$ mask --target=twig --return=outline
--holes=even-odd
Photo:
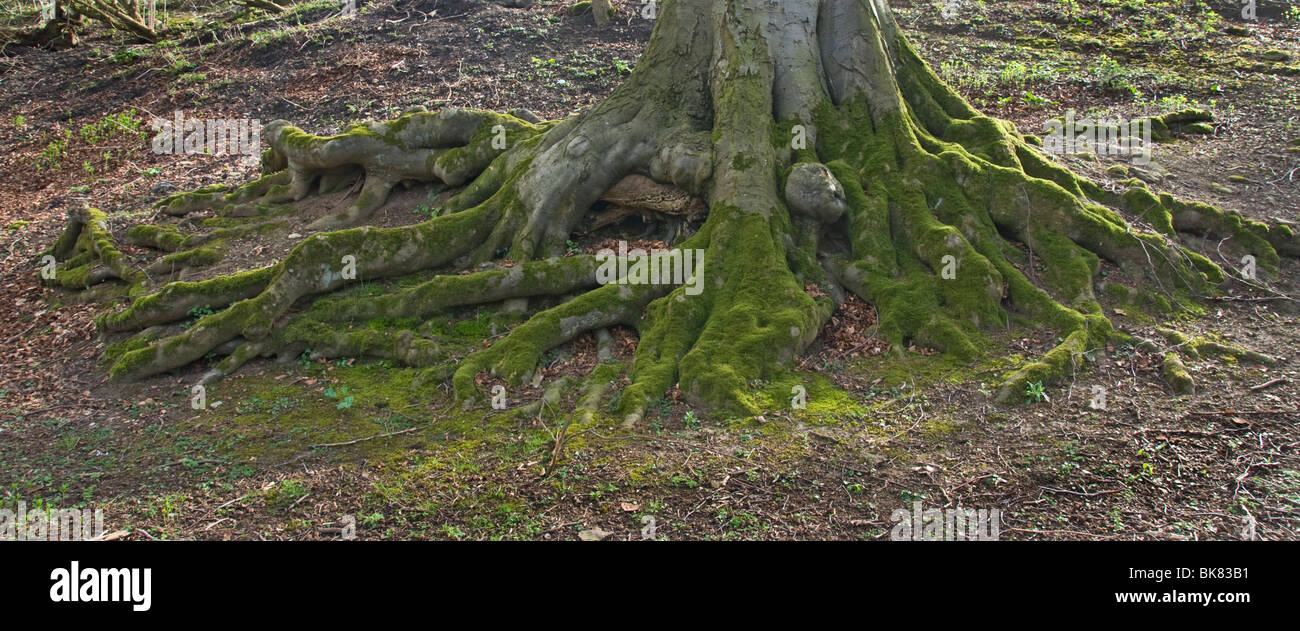
[[[1256,467],[1279,466],[1281,463],[1268,461],[1268,462],[1253,463],[1247,466],[1246,470],[1241,475],[1236,478],[1237,483],[1239,484],[1245,480],[1249,476],[1251,469]]]
[[[311,496],[311,493],[307,493],[293,502],[289,507],[290,511],[309,497]]]
[[[1277,384],[1284,383],[1288,381],[1285,377],[1278,377],[1258,385],[1250,387],[1249,390],[1253,391],[1257,391],[1265,389]]]
[[[1063,493],[1087,497],[1091,497],[1109,494],[1119,492],[1120,489],[1098,491],[1096,492],[1081,492],[1044,486],[1040,486],[1041,489],[1048,491],[1059,493]]]
[[[573,419],[573,414],[570,418],[561,425],[555,437],[554,447],[551,454],[549,462],[545,469],[546,475],[555,470],[556,464],[562,455],[567,436],[567,430]],[[540,411],[538,417],[540,420]]]
[[[345,446],[359,443],[371,440],[395,436],[404,434],[428,428],[432,423],[393,432],[385,433],[343,442],[333,443],[313,444],[308,447],[313,449],[318,448]]]
[[[36,328],[37,324],[35,322],[25,330],[7,339],[5,343],[6,345],[13,342],[18,339],[24,336],[29,332]]]

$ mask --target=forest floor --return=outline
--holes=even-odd
[[[409,107],[528,108],[544,118],[562,117],[598,102],[634,68],[653,25],[626,7],[603,32],[555,0],[516,10],[481,0],[362,1],[357,17],[340,17],[332,1],[302,3],[287,16],[192,20],[180,36],[149,46],[94,30],[68,51],[4,48],[0,63],[0,501],[5,505],[103,508],[109,529],[128,539],[339,539],[354,524],[359,539],[889,539],[897,509],[997,508],[1002,539],[1296,539],[1300,521],[1300,312],[1295,301],[1231,286],[1226,296],[1173,318],[1102,298],[1117,327],[1148,338],[1163,325],[1279,357],[1271,367],[1208,359],[1188,364],[1197,392],[1178,396],[1159,376],[1161,354],[1123,345],[1099,350],[1071,382],[1049,386],[1038,400],[997,406],[987,392],[1001,372],[1056,345],[1055,331],[1018,329],[989,333],[987,356],[965,364],[918,349],[896,354],[874,337],[871,305],[847,302],[790,374],[753,387],[774,402],[771,413],[745,419],[692,410],[673,390],[632,429],[605,418],[556,438],[567,414],[444,413],[451,398],[444,384],[422,382],[421,372],[374,359],[255,361],[208,390],[206,410],[192,410],[189,391],[204,365],[130,384],[109,383],[100,361],[108,343],[91,319],[124,299],[111,291],[82,294],[42,287],[35,271],[36,255],[55,240],[72,197],[87,196],[119,236],[134,224],[161,220],[150,204],[169,192],[255,178],[256,160],[228,156],[159,154],[150,151],[152,117],[287,119],[315,134],[336,133],[352,120],[390,118]],[[1259,220],[1300,222],[1300,130],[1300,19],[1264,2],[1257,22],[1187,14],[1182,1],[960,2],[950,18],[934,2],[892,2],[903,27],[926,60],[980,109],[1037,133],[1051,117],[1134,118],[1198,105],[1214,113],[1214,133],[1158,145],[1153,164],[1137,169],[1119,158],[1087,155],[1062,158],[1070,167],[1110,186],[1133,174],[1184,199],[1205,201]],[[231,240],[221,261],[195,277],[259,267],[286,255],[310,219],[340,203],[341,193],[313,200],[269,228]],[[513,408],[533,401],[557,376],[586,373],[596,362],[594,340],[588,335],[547,356],[543,383],[510,397]],[[500,334],[488,309],[448,313],[438,332],[458,357]],[[375,216],[382,226],[421,222],[437,199],[419,187],[394,196]],[[1299,296],[1300,261],[1284,260],[1272,288]],[[614,358],[630,359],[636,332],[616,330]],[[808,408],[789,411],[791,385],[806,386]],[[407,278],[350,289],[357,295],[420,280]],[[1216,243],[1190,244],[1217,261]],[[142,259],[152,253],[126,246],[124,253]],[[590,249],[605,233],[574,244]]]

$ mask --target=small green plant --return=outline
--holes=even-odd
[[[299,480],[290,479],[282,482],[268,491],[266,496],[269,503],[279,506],[289,506],[304,496],[308,494],[310,490],[307,484]]]
[[[210,305],[191,307],[187,312],[188,319],[182,323],[182,328],[188,328],[204,317],[215,314]]]
[[[338,402],[336,406],[339,409],[346,409],[351,407],[355,398],[351,393],[350,395],[348,386],[343,386],[336,390],[333,386],[329,386],[323,393],[327,398],[336,399]]]
[[[1050,402],[1050,396],[1046,393],[1042,381],[1027,384],[1026,389],[1024,393],[1026,397],[1026,404],[1032,404],[1042,402]]]
[[[123,49],[115,52],[112,56],[112,60],[117,63],[126,64],[137,60],[143,57],[144,53],[140,50],[136,49]]]
[[[37,161],[38,168],[50,168],[57,167],[63,159],[68,147],[67,138],[56,138],[48,143],[42,150]]]
[[[1031,92],[1026,91],[1021,99],[1024,103],[1030,106],[1036,107],[1056,104],[1056,102],[1046,98],[1038,96]]]
[[[197,64],[189,60],[181,58],[172,58],[172,62],[167,69],[169,73],[175,76],[180,76],[197,67]]]

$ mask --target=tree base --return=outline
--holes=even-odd
[[[175,282],[98,321],[106,331],[129,331],[173,323],[201,304],[219,311],[119,356],[109,371],[114,379],[134,379],[178,369],[214,352],[227,355],[202,381],[220,379],[254,357],[314,350],[337,355],[368,354],[424,366],[444,359],[437,345],[412,335],[345,332],[341,324],[382,317],[422,319],[448,307],[500,303],[528,316],[508,334],[462,360],[450,378],[461,403],[482,402],[489,377],[515,387],[531,379],[543,354],[583,333],[624,324],[641,335],[627,385],[618,396],[617,413],[631,423],[675,384],[693,404],[755,414],[750,385],[784,370],[816,338],[846,291],[876,306],[880,337],[899,349],[916,344],[963,358],[975,358],[980,330],[1007,328],[1013,317],[1055,329],[1062,342],[1044,356],[1004,375],[996,396],[1002,402],[1020,398],[1028,385],[1061,380],[1109,342],[1130,339],[1112,328],[1093,292],[1102,259],[1163,301],[1175,304],[1205,296],[1227,278],[1221,267],[1175,242],[1178,231],[1228,239],[1233,256],[1250,254],[1265,271],[1300,250],[1293,233],[1135,186],[1120,194],[1107,191],[1053,163],[1009,123],[980,115],[933,74],[899,33],[884,2],[799,0],[772,9],[763,1],[665,4],[644,62],[606,102],[563,121],[533,122],[512,115],[473,110],[413,111],[387,123],[363,122],[332,138],[315,137],[281,120],[264,127],[264,177],[234,190],[210,189],[166,197],[158,207],[174,217],[209,208],[227,217],[257,217],[274,207],[361,183],[360,193],[349,208],[315,223],[316,232],[272,267],[195,283]],[[647,284],[630,272],[600,283],[597,257],[561,255],[598,200],[610,198],[628,178],[643,178],[706,217],[675,249],[700,252],[695,282]],[[359,227],[398,184],[429,180],[462,189],[429,221],[402,228]],[[299,301],[355,283],[434,269],[448,271],[420,285],[375,299],[321,301],[302,312],[289,312]],[[135,242],[186,253],[196,237],[161,229],[133,230]],[[68,247],[55,246],[66,279],[85,262]],[[624,260],[622,269],[665,262],[662,256]],[[103,245],[89,248],[112,270]]]

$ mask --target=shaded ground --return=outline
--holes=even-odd
[[[71,196],[88,196],[118,231],[155,217],[148,205],[167,191],[248,180],[256,165],[232,157],[158,155],[149,151],[149,116],[286,118],[317,134],[335,132],[352,119],[391,117],[410,105],[529,109],[556,118],[597,102],[633,67],[652,25],[625,12],[603,33],[556,1],[511,10],[477,0],[372,2],[355,19],[330,18],[333,3],[318,3],[278,22],[259,17],[221,31],[192,31],[177,45],[131,45],[99,33],[69,51],[13,50],[0,63],[0,220],[6,239],[0,246],[0,500],[105,508],[110,528],[133,538],[337,538],[349,515],[360,538],[575,539],[582,530],[616,539],[659,538],[888,538],[897,508],[962,506],[1001,509],[1003,538],[1226,539],[1254,538],[1295,540],[1300,498],[1296,302],[1240,286],[1174,321],[1135,305],[1103,300],[1119,327],[1147,338],[1163,324],[1279,356],[1277,365],[1262,367],[1208,359],[1188,365],[1198,385],[1196,395],[1178,396],[1159,378],[1160,353],[1125,347],[1100,349],[1073,382],[1045,389],[1050,400],[1002,408],[986,393],[1001,372],[1056,345],[1055,332],[1013,329],[990,340],[988,357],[967,365],[917,349],[899,356],[871,336],[875,322],[870,304],[847,302],[794,373],[754,387],[779,411],[754,418],[712,417],[669,396],[634,429],[605,419],[561,433],[573,400],[520,412],[563,374],[586,374],[596,363],[597,341],[586,337],[548,356],[544,382],[508,401],[515,411],[450,413],[447,389],[416,371],[366,359],[254,363],[208,390],[208,410],[191,410],[189,387],[204,367],[125,386],[107,384],[97,363],[106,346],[90,319],[122,298],[105,291],[88,297],[40,287],[32,270],[33,255],[54,240]],[[903,25],[928,61],[980,108],[1032,131],[1071,108],[1082,116],[1133,117],[1200,105],[1215,113],[1215,134],[1162,145],[1146,168],[1091,155],[1065,158],[1071,167],[1109,184],[1136,175],[1158,188],[1264,219],[1300,220],[1299,152],[1288,146],[1300,102],[1297,24],[1269,12],[1261,24],[1193,17],[1178,2],[964,3],[950,20],[935,3],[895,3]],[[226,240],[223,260],[201,276],[253,267],[285,255],[311,218],[342,202],[341,192],[276,219],[267,229]],[[437,333],[458,357],[504,331],[493,312],[449,312]],[[437,202],[437,192],[420,187],[395,196],[376,216],[383,225],[414,223]],[[620,329],[609,346],[615,362],[630,360],[636,333]],[[1274,289],[1294,295],[1300,264],[1286,259]],[[637,225],[627,225],[573,244],[584,250],[611,236],[638,237]],[[349,289],[354,295],[421,280],[418,275]],[[794,386],[808,390],[807,409],[789,409]],[[1096,387],[1105,388],[1105,409],[1093,409]],[[1196,246],[1217,260],[1215,243]]]

